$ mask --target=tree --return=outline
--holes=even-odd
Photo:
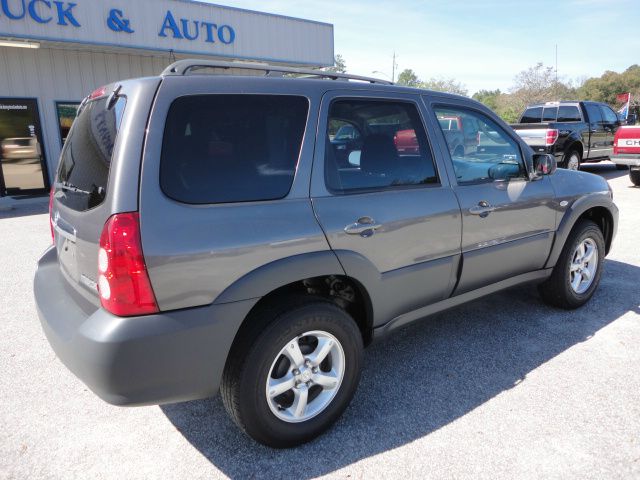
[[[428,80],[420,83],[420,87],[426,89],[456,94],[460,95],[467,96],[468,92],[466,86],[456,81],[452,78],[435,78],[433,77]]]
[[[599,101],[608,103],[613,106],[618,106],[616,95],[623,93],[631,93],[633,104],[640,100],[640,65],[632,65],[628,69],[621,73],[611,71],[607,71],[600,77],[588,78],[578,90],[578,94],[581,99]]]
[[[473,94],[472,98],[484,104],[493,110],[496,110],[498,106],[498,102],[499,98],[502,93],[500,89],[492,90],[487,90],[483,89]]]
[[[399,74],[396,84],[400,85],[412,87],[419,87],[421,82],[418,77],[412,69],[405,69]]]
[[[346,62],[341,54],[337,54],[334,58],[334,66],[325,68],[324,70],[329,72],[340,73],[347,73],[347,71]]]

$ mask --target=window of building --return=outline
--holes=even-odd
[[[45,191],[48,183],[46,176],[45,158],[42,137],[42,132],[37,102],[35,99],[0,99],[0,195],[11,194],[33,193]]]
[[[56,109],[61,145],[64,145],[65,142],[77,113],[80,103],[78,102],[56,102]]]

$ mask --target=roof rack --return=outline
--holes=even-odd
[[[264,71],[266,76],[282,76],[285,74],[297,74],[307,78],[323,78],[346,81],[352,80],[377,84],[394,85],[391,81],[369,77],[324,71],[320,70],[304,69],[253,62],[237,62],[210,60],[188,59],[178,61],[168,66],[161,74],[161,76],[183,76],[188,74],[193,70],[204,68],[239,69]]]

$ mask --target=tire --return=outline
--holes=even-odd
[[[549,304],[564,309],[575,309],[585,304],[593,295],[600,281],[605,254],[605,242],[602,232],[594,222],[587,220],[580,220],[574,227],[567,240],[551,276],[543,283],[538,286],[539,293],[544,301]],[[591,262],[584,263],[579,261],[579,254],[578,249],[581,245],[587,247],[584,257],[592,246],[597,257],[591,257]],[[590,278],[590,283],[587,284],[587,274]],[[583,265],[576,271],[576,265]],[[576,281],[579,275],[582,281]],[[572,286],[572,280],[576,282]]]
[[[579,170],[581,163],[581,156],[579,152],[575,150],[571,150],[566,153],[560,166],[565,169],[572,170]]]
[[[640,170],[635,169],[631,169],[629,172],[629,176],[632,183],[636,186],[640,186]]]
[[[258,326],[247,333],[233,347],[222,379],[221,392],[224,405],[237,426],[255,440],[265,445],[276,448],[292,447],[312,440],[331,426],[340,416],[349,404],[359,383],[363,348],[362,336],[354,320],[343,310],[332,303],[314,298],[288,302],[278,308],[269,308],[261,310],[247,320]],[[295,363],[289,358],[312,359],[323,350],[323,344],[329,349],[323,362]],[[303,404],[302,397],[307,397],[306,408],[295,408]],[[293,346],[295,342],[298,347],[299,358]],[[319,381],[328,382],[325,388]]]

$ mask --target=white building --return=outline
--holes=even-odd
[[[297,66],[329,66],[334,62],[333,26],[329,24],[185,0],[0,0],[0,196],[46,192],[50,186],[62,145],[80,101],[97,87],[122,79],[159,74],[173,60],[190,57],[253,60]]]

